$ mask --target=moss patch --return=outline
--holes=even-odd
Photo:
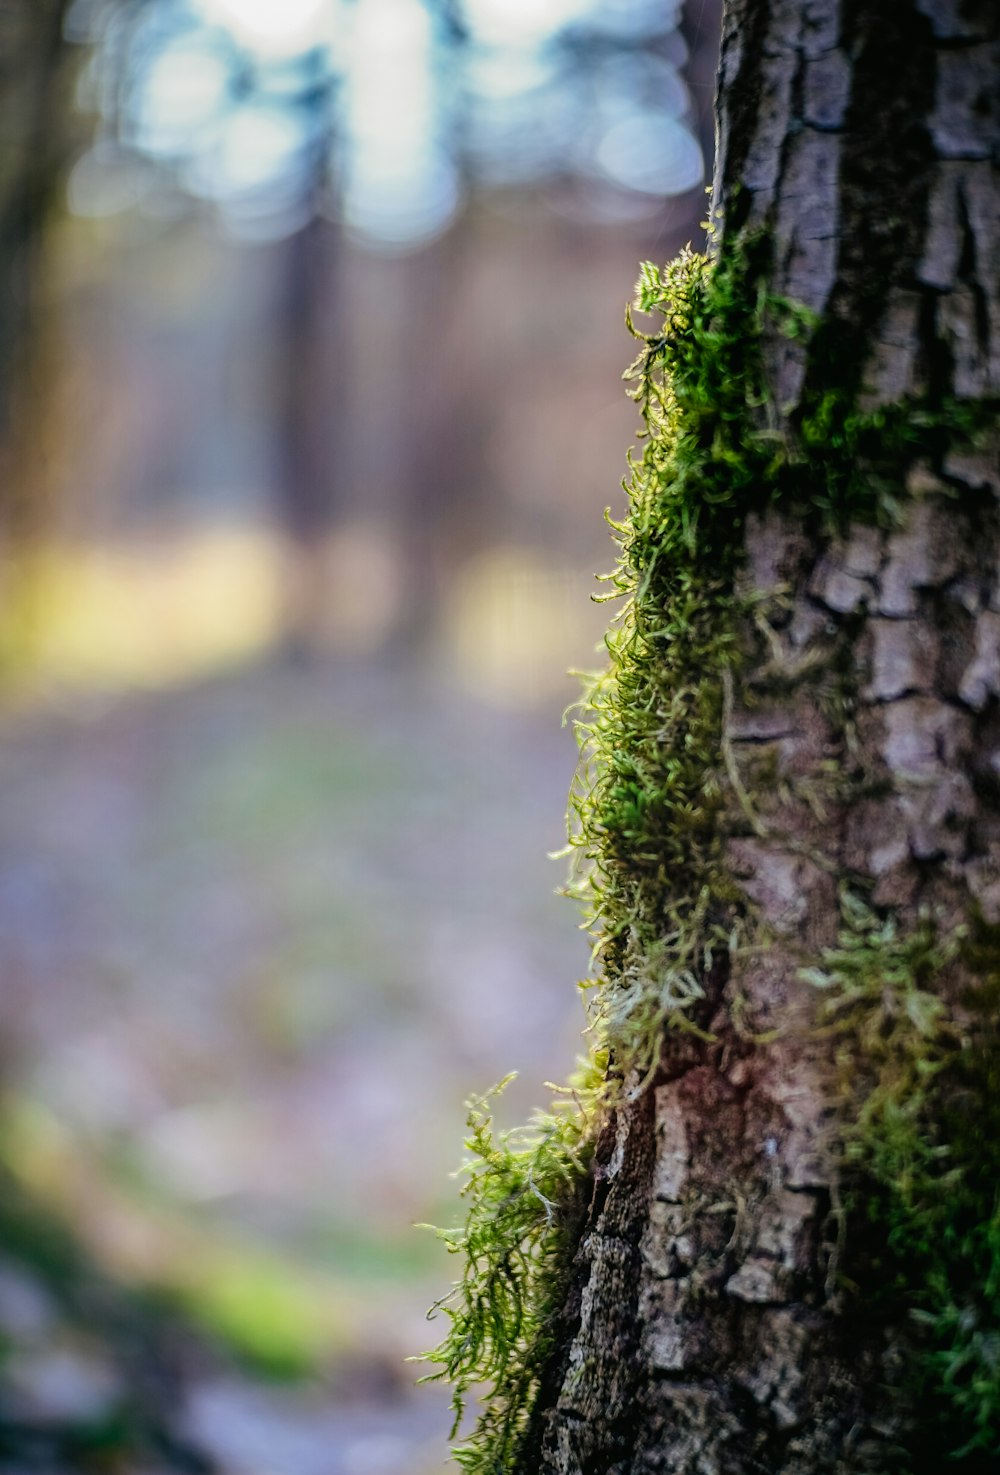
[[[892,918],[880,918],[855,896],[844,893],[844,925],[836,948],[824,954],[820,968],[805,970],[804,977],[825,991],[824,1027],[835,1041],[845,1106],[842,1148],[846,1171],[842,1273],[858,1314],[909,1328],[910,1350],[897,1376],[904,1407],[919,1410],[919,1429],[894,1450],[894,1472],[994,1470],[1000,1447],[1000,929],[978,926],[942,937],[929,916],[904,935]],[[957,1010],[947,1008],[940,990],[954,974],[977,979]]]
[[[606,639],[609,663],[589,689],[578,730],[582,749],[579,780],[571,800],[571,844],[580,862],[577,889],[589,911],[599,965],[595,1004],[603,1039],[622,1069],[655,1064],[663,1024],[690,1027],[714,961],[730,951],[744,911],[741,893],[724,871],[722,813],[748,797],[735,791],[722,752],[723,708],[752,612],[734,593],[748,515],[774,505],[796,512],[815,538],[844,530],[854,519],[890,527],[899,521],[906,470],[917,458],[939,459],[948,440],[975,433],[983,413],[976,407],[920,402],[861,413],[846,392],[832,389],[808,398],[790,424],[782,424],[769,401],[761,348],[765,336],[811,337],[816,320],[805,310],[767,293],[767,244],[751,240],[718,260],[687,251],[661,271],[646,262],[636,287],[635,309],[661,318],[659,330],[643,335],[627,322],[642,348],[627,374],[643,416],[644,454],[630,460],[627,515],[612,525],[621,552],[608,597],[624,601]]]
[[[586,1131],[590,1098],[603,1077],[591,1067],[563,1101],[565,1109],[537,1114],[527,1127],[499,1133],[494,1126],[490,1099],[510,1081],[509,1076],[489,1095],[469,1102],[465,1196],[469,1211],[462,1228],[435,1231],[463,1262],[461,1281],[431,1311],[442,1309],[450,1321],[447,1336],[427,1360],[440,1366],[425,1381],[446,1380],[453,1387],[454,1439],[463,1415],[467,1393],[483,1385],[488,1392],[479,1421],[467,1441],[454,1448],[455,1459],[463,1469],[478,1472],[511,1471],[531,1407],[531,1398],[551,1348],[551,1323],[560,1304],[583,1207],[581,1192],[591,1151]]]

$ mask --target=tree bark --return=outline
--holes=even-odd
[[[746,657],[723,691],[719,772],[729,794],[722,820],[727,865],[762,927],[767,946],[736,948],[706,974],[702,1037],[665,1031],[657,1071],[618,1103],[596,1147],[593,1194],[558,1331],[517,1468],[530,1475],[733,1475],[937,1469],[944,1457],[898,1389],[912,1329],[905,1310],[874,1316],[844,1288],[844,1132],[860,1099],[845,1095],[844,1054],[823,1024],[822,992],[802,971],[838,947],[843,887],[858,889],[881,923],[908,937],[929,917],[942,937],[1000,916],[1000,480],[995,431],[971,453],[942,435],[939,452],[898,466],[900,515],[894,528],[858,524],[822,537],[783,509],[746,517],[740,590],[757,614],[740,629]],[[728,0],[723,26],[714,204],[720,253],[763,240],[769,288],[816,315],[798,338],[774,330],[762,345],[771,401],[754,412],[775,436],[794,440],[804,411],[831,390],[849,393],[860,407],[989,405],[1000,393],[1000,46],[995,5],[942,0]],[[972,965],[954,955],[932,983],[949,1018],[962,1019]],[[956,1468],[991,1470],[997,1452],[978,1448]]]

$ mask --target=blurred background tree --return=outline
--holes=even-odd
[[[43,240],[47,223],[57,205],[57,192],[70,154],[71,72],[64,30],[66,0],[43,0],[32,6],[5,5],[0,11],[0,280],[3,284],[0,293],[0,532],[17,538],[32,515],[31,495],[39,480],[32,475],[26,437],[20,433],[40,355],[30,358],[28,351],[39,317],[39,278]]]

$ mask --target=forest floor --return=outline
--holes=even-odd
[[[465,1098],[518,1069],[498,1112],[518,1121],[572,1065],[582,1020],[572,983],[587,970],[587,946],[572,904],[555,895],[566,865],[546,857],[561,844],[575,746],[558,721],[561,694],[530,712],[498,711],[419,673],[272,662],[182,688],[114,695],[62,693],[7,712],[0,723],[0,1058],[5,1084],[0,1164],[0,1470],[55,1474],[72,1469],[148,1475],[184,1468],[234,1475],[423,1475],[444,1461],[448,1418],[441,1390],[413,1388],[419,1372],[403,1359],[437,1339],[423,1312],[455,1274],[439,1243],[413,1221],[455,1222]]]

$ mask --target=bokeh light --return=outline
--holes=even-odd
[[[661,201],[697,187],[703,163],[692,131],[688,94],[676,66],[676,8],[592,4],[590,0],[470,0],[453,10],[439,10],[425,0],[293,0],[279,6],[262,0],[162,0],[99,27],[96,91],[109,123],[136,153],[175,166],[175,178],[197,199],[213,203],[236,236],[262,239],[291,234],[316,210],[340,212],[350,232],[374,246],[395,251],[422,246],[449,226],[471,190],[573,181],[573,212],[597,221],[648,215],[650,195]],[[136,180],[116,191],[107,180],[112,157],[106,153],[77,170],[70,205],[84,215],[106,213],[115,199],[127,200]],[[99,199],[86,201],[91,182]]]

